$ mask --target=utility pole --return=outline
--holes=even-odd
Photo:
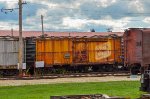
[[[11,28],[11,35],[13,38],[13,28]]]
[[[42,35],[44,38],[44,31],[43,20],[43,15],[41,15],[41,19],[42,31]]]
[[[19,77],[22,77],[22,73],[23,59],[23,44],[22,31],[22,0],[19,0]]]
[[[28,4],[26,2],[22,2],[22,0],[18,0],[19,2],[18,1],[19,8],[7,9],[3,8],[2,7],[1,12],[4,12],[6,15],[8,12],[12,12],[16,9],[19,9],[19,77],[22,77],[22,73],[23,61],[23,44],[22,31],[22,5],[24,4]],[[13,29],[11,31],[12,33],[12,37],[13,35]]]

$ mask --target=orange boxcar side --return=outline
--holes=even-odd
[[[70,64],[72,61],[72,46],[71,48],[72,44],[71,39],[63,38],[64,39],[54,38],[48,38],[46,39],[37,39],[36,42],[36,61],[44,61],[45,65],[46,66],[59,65]]]
[[[112,64],[116,62],[120,63],[121,61],[121,57],[120,59],[121,53],[121,38],[119,38],[99,37],[95,38],[55,38],[37,39],[36,42],[36,61],[43,61],[45,62],[45,66],[62,65],[66,65],[66,64],[70,65],[75,64],[91,64],[89,63],[96,64],[94,63],[99,64],[105,63]]]
[[[121,57],[121,41],[118,37],[118,39],[108,38],[99,38],[99,40],[96,40],[95,42],[95,40],[88,42],[88,46],[89,60],[90,63],[111,63],[113,64],[115,62],[121,62],[120,55]]]
[[[73,45],[73,63],[78,63],[83,64],[88,62],[88,61],[87,58],[88,60],[87,54],[88,56],[87,51],[87,43],[86,43],[84,38],[76,38],[75,40],[74,38]]]

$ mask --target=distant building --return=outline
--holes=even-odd
[[[122,36],[123,34],[123,32],[44,32],[46,36],[57,36],[55,37],[64,36],[69,36],[73,37],[80,36],[78,37],[83,36],[87,36],[87,37],[103,35],[103,36],[111,34],[115,34],[119,36]],[[42,32],[40,31],[23,31],[23,37],[32,37],[33,36],[37,37],[42,35]],[[10,30],[0,30],[0,36],[11,36],[12,34]],[[13,32],[13,36],[19,36],[19,32],[14,30]]]

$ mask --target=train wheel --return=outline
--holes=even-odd
[[[140,68],[137,66],[131,66],[130,73],[131,71],[131,75],[136,75],[140,72]]]
[[[0,77],[3,77],[3,70],[0,70]]]

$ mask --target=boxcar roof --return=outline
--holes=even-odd
[[[123,32],[45,32],[44,31],[45,35],[50,36],[60,37],[61,36],[69,36],[73,37],[80,36],[78,37],[88,36],[86,37],[97,36],[95,35],[99,36],[101,35],[104,36],[114,34],[119,35],[117,36],[122,36],[123,34]],[[41,34],[41,31],[23,31],[23,37],[30,37],[35,36],[36,37],[41,36],[42,32]],[[0,30],[0,36],[11,36],[11,31],[9,30]],[[19,32],[17,31],[13,31],[13,36],[19,36]]]
[[[140,30],[144,32],[150,32],[150,28],[130,28],[127,30]]]

